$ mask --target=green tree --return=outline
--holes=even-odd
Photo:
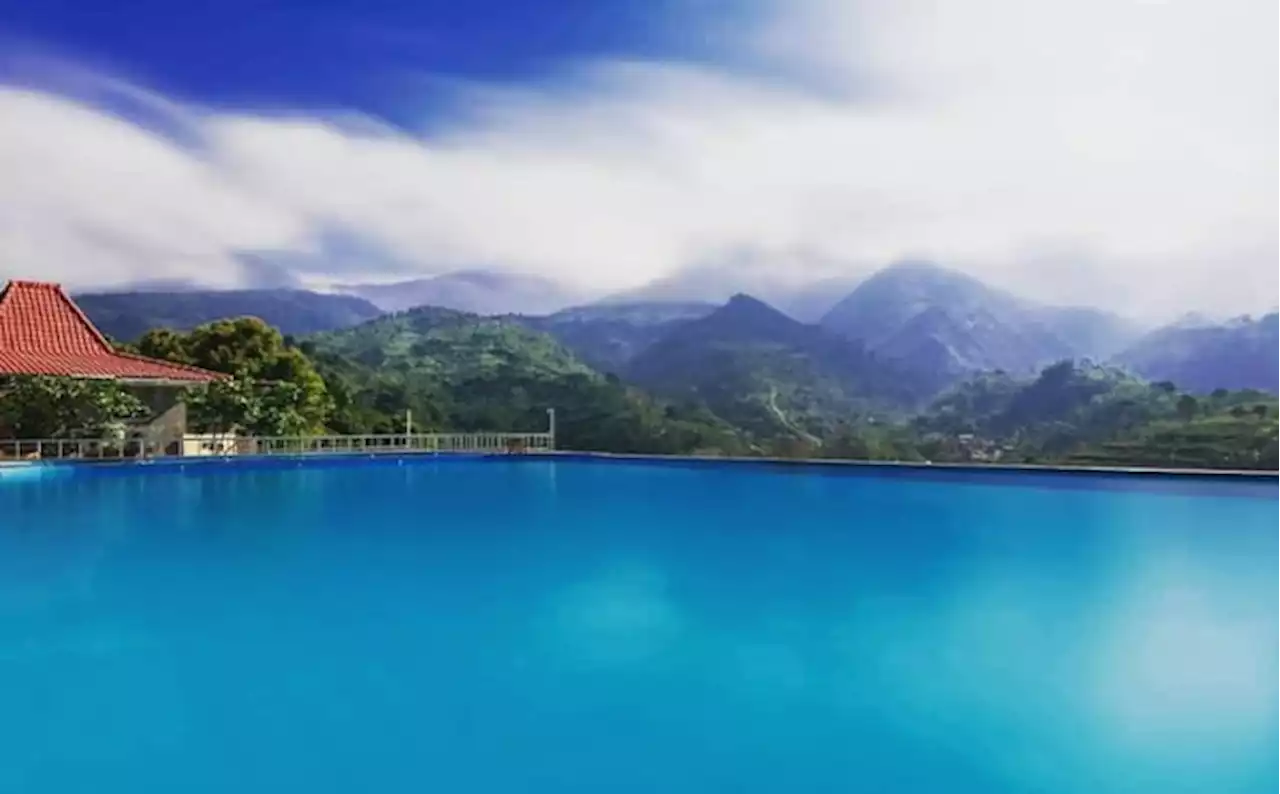
[[[247,379],[233,378],[217,381],[201,387],[189,389],[185,395],[189,422],[194,430],[201,432],[228,433],[240,430],[248,431],[249,427],[256,423],[257,404],[252,391],[252,383]]]
[[[294,383],[275,381],[256,381],[249,379],[232,377],[189,392],[187,399],[191,422],[199,431],[221,433],[240,431],[256,436],[288,436],[304,434],[312,430],[297,409],[300,387]]]
[[[283,435],[322,432],[334,406],[325,382],[310,359],[298,348],[287,343],[279,331],[256,318],[244,317],[210,322],[184,334],[167,329],[151,329],[138,342],[139,353],[232,375],[232,380],[192,390],[187,396],[196,428],[224,432],[237,427],[254,434]]]
[[[123,422],[147,415],[146,408],[139,398],[114,381],[106,380],[81,380],[40,376],[18,376],[0,379],[0,435],[21,438],[69,438],[76,437],[99,438],[119,432]]]
[[[139,354],[152,357],[190,365],[195,363],[187,352],[187,335],[167,328],[156,328],[147,331],[133,347]]]
[[[1195,418],[1198,412],[1199,407],[1199,403],[1194,396],[1187,394],[1183,394],[1178,400],[1176,404],[1176,411],[1179,418],[1188,422]]]

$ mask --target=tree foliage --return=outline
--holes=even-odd
[[[15,376],[0,379],[0,436],[21,438],[98,438],[119,434],[124,422],[146,416],[147,411],[141,399],[113,380],[85,380],[39,376]]]
[[[189,390],[187,397],[191,426],[198,431],[224,432],[237,428],[254,435],[290,435],[323,431],[334,405],[326,384],[312,362],[298,347],[288,344],[280,332],[256,318],[244,317],[211,322],[185,333],[162,328],[149,330],[137,341],[136,350],[144,355],[197,366],[228,375],[232,378]]]
[[[447,310],[424,308],[386,317],[360,327],[314,337],[302,345],[318,365],[333,394],[335,406],[333,426],[345,432],[399,432],[410,410],[416,429],[543,431],[547,426],[546,408],[556,408],[558,444],[575,449],[664,453],[703,452],[741,453],[747,451],[740,431],[698,406],[665,404],[621,383],[618,378],[595,372],[546,335],[505,320],[480,318]]]
[[[997,457],[1007,462],[1064,462],[1095,465],[1146,466],[1192,466],[1208,468],[1274,468],[1276,397],[1262,392],[1218,390],[1202,398],[1180,392],[1175,384],[1164,382],[1148,384],[1116,369],[1060,361],[1029,381],[983,377],[958,385],[912,423],[925,441],[938,446],[925,456],[937,460]]]
[[[272,381],[260,381],[239,377],[232,377],[189,391],[186,397],[190,420],[195,429],[204,432],[226,433],[234,431],[256,436],[295,436],[314,432],[315,428],[298,409],[301,387],[295,383]]]

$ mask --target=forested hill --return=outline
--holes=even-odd
[[[1276,468],[1277,442],[1277,397],[1258,390],[1218,391],[1200,397],[1180,391],[1170,382],[1148,383],[1115,368],[1062,362],[1047,368],[1034,379],[1017,379],[1001,374],[986,375],[964,383],[945,394],[912,423],[927,447],[940,447],[940,456],[1023,462],[1059,462],[1096,465],[1149,466],[1187,466],[1209,468]]]
[[[335,410],[331,424],[338,432],[397,431],[403,424],[404,412],[409,409],[423,426],[469,429],[544,430],[547,424],[546,408],[556,407],[559,441],[570,448],[665,453],[744,453],[749,451],[737,429],[697,406],[669,406],[588,367],[550,337],[510,321],[430,308],[390,315],[351,329],[318,335],[303,342],[303,349],[317,364],[334,394]]]

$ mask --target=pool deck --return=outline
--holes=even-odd
[[[51,468],[64,469],[100,468],[128,469],[153,467],[180,467],[228,464],[325,462],[412,459],[552,459],[711,465],[720,464],[768,466],[783,468],[822,468],[913,471],[951,471],[957,473],[1027,473],[1102,476],[1147,476],[1278,481],[1280,475],[1278,471],[1256,470],[1157,467],[1058,466],[1043,464],[1009,464],[987,463],[853,460],[846,459],[652,455],[648,454],[557,450],[517,453],[418,452],[324,453],[181,457],[165,457],[140,460],[44,460],[0,461],[0,474]]]

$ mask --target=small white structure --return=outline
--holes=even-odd
[[[237,436],[226,434],[187,434],[183,436],[182,451],[182,456],[196,456],[233,455],[239,452],[239,440]]]

